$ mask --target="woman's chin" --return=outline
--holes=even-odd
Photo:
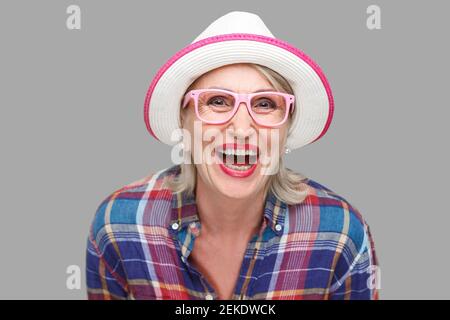
[[[259,187],[262,182],[258,173],[258,167],[257,165],[249,170],[253,172],[245,172],[241,175],[240,172],[230,172],[229,168],[224,168],[222,164],[214,164],[214,174],[213,181],[219,191],[224,195],[228,197],[238,199],[242,199],[252,197]]]

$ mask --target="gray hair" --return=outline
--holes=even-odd
[[[302,187],[302,181],[307,178],[303,174],[295,172],[284,166],[283,157],[279,158],[279,171],[269,177],[265,191],[270,190],[279,200],[291,205],[303,202],[307,194],[306,189]],[[165,185],[169,187],[175,193],[185,192],[189,195],[194,196],[197,176],[197,170],[195,166],[192,162],[180,164],[181,168],[180,174],[175,178],[165,180]],[[245,63],[253,67],[266,77],[273,87],[278,91],[293,94],[292,88],[286,79],[274,70],[262,65],[250,63]],[[195,80],[185,92],[186,93],[194,86]],[[292,116],[288,121],[289,128],[291,124]],[[296,112],[297,108],[293,110]]]

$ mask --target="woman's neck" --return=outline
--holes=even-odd
[[[239,199],[228,197],[207,187],[201,179],[197,179],[196,194],[196,203],[199,215],[202,225],[202,233],[225,239],[231,239],[237,237],[242,237],[249,238],[258,232],[263,218],[263,212],[265,204],[265,189],[263,188],[256,194],[251,197]]]

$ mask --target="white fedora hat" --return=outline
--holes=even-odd
[[[334,107],[332,92],[327,80],[320,68],[315,62],[301,51],[288,43],[274,37],[259,16],[250,12],[234,11],[219,18],[209,25],[192,43],[176,53],[161,67],[153,79],[147,92],[144,107],[144,118],[148,131],[158,140],[172,146],[178,142],[172,139],[172,132],[181,127],[179,118],[182,99],[187,88],[201,75],[220,66],[236,63],[253,63],[262,65],[270,68],[282,75],[290,84],[293,89],[296,101],[293,116],[293,121],[288,133],[286,147],[292,150],[314,142],[324,135],[328,129],[332,120]]]

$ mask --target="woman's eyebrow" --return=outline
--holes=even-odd
[[[233,92],[235,91],[225,88],[216,86],[212,86],[207,88],[208,89],[218,89],[225,90]],[[254,93],[268,91],[277,91],[273,88],[266,88],[264,89],[260,89],[253,92]]]

